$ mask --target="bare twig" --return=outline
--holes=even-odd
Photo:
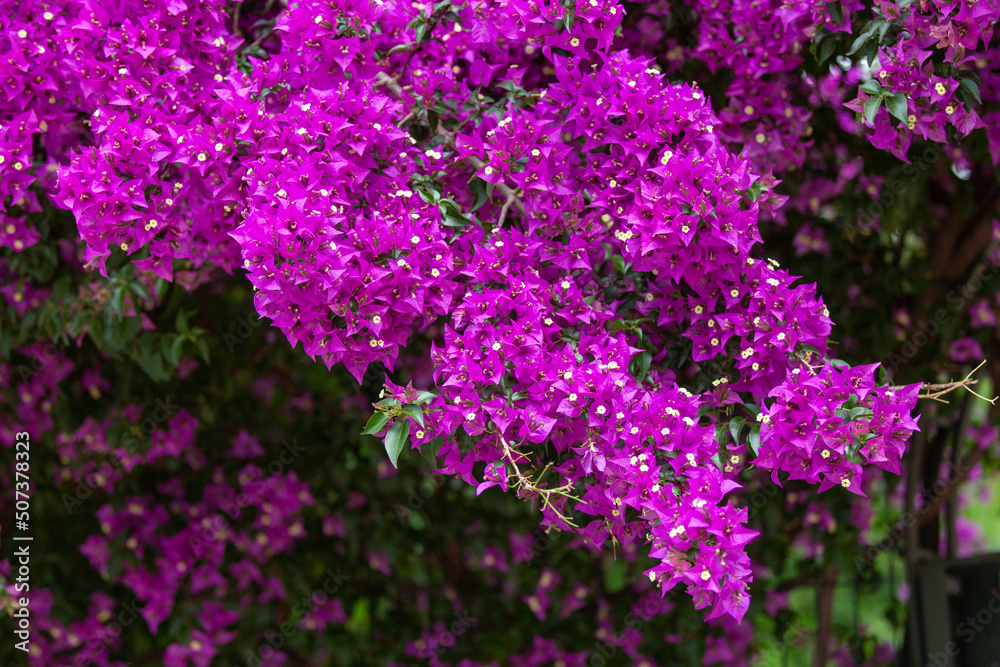
[[[571,518],[563,514],[555,505],[552,496],[561,497],[579,502],[581,499],[571,494],[573,484],[569,483],[553,488],[543,488],[537,485],[549,470],[551,464],[546,465],[538,476],[538,479],[534,482],[522,473],[517,463],[515,456],[527,461],[528,457],[511,447],[502,436],[498,434],[499,439],[504,451],[504,458],[509,459],[514,469],[514,475],[517,480],[516,484],[518,489],[537,494],[542,502],[542,509],[549,508],[562,521],[570,527],[578,528]]]
[[[516,196],[511,196],[513,195],[509,195],[506,200],[501,209],[499,217],[497,224],[497,228],[502,228],[505,219],[508,211],[512,203],[516,202]]]
[[[239,26],[240,17],[242,4],[242,0],[237,0],[235,5],[233,14],[232,19],[232,33],[242,36],[242,32]]]
[[[999,397],[990,399],[980,395],[970,388],[973,385],[978,383],[978,380],[972,379],[972,375],[976,373],[986,362],[985,359],[962,380],[939,384],[924,384],[920,389],[929,393],[919,393],[917,398],[933,400],[944,403],[949,402],[940,398],[960,388],[966,388],[970,393],[994,406]],[[893,386],[889,389],[899,390],[905,388],[902,386]]]

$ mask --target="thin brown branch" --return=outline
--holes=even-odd
[[[501,209],[498,221],[496,225],[498,229],[502,227],[506,217],[509,209],[512,203],[516,200],[516,196],[508,196],[506,200]]]
[[[238,0],[235,4],[232,19],[232,31],[234,34],[242,36],[242,32],[239,25],[242,5],[242,0]]]
[[[995,405],[999,397],[989,398],[984,397],[973,391],[970,387],[978,383],[978,380],[972,379],[972,375],[976,373],[987,361],[984,360],[964,378],[959,381],[954,381],[946,383],[934,384],[925,384],[921,387],[921,391],[928,393],[918,393],[918,399],[924,399],[933,400],[944,403],[949,402],[940,398],[961,388],[965,388],[973,395],[993,405]],[[895,390],[899,390],[905,387],[898,385],[889,388]]]
[[[830,564],[826,569],[818,586],[817,595],[817,629],[815,639],[815,650],[813,663],[814,667],[826,667],[829,648],[829,641],[832,635],[834,616],[834,599],[836,590],[837,568]]]

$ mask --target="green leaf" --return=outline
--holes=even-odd
[[[564,27],[566,31],[570,31],[574,25],[575,17],[575,9],[568,9],[564,14],[562,19]]]
[[[437,394],[433,392],[424,390],[419,390],[417,393],[417,398],[414,402],[415,405],[422,405],[427,403],[433,400],[437,397]]]
[[[198,338],[193,341],[199,353],[206,364],[210,363],[209,362],[209,351],[206,340],[203,338]]]
[[[908,113],[907,96],[903,93],[897,92],[885,98],[886,106],[891,115],[903,122],[906,122]]]
[[[386,56],[392,55],[394,53],[400,51],[409,49],[415,44],[411,42],[404,44],[399,44],[391,48],[386,54]]]
[[[876,79],[872,79],[867,81],[860,86],[860,90],[870,95],[874,95],[881,96],[883,90],[881,85]]]
[[[843,24],[843,19],[841,3],[838,1],[827,3],[827,9],[832,21],[839,26]]]
[[[974,98],[977,103],[981,104],[982,102],[980,95],[978,84],[974,80],[966,78],[961,80],[960,85],[964,95],[965,91]]]
[[[122,287],[117,287],[113,292],[111,297],[108,303],[109,307],[108,313],[113,316],[120,317],[123,311],[123,305],[125,294],[125,289]]]
[[[834,39],[828,38],[823,43],[820,49],[818,59],[818,63],[822,65],[824,63],[832,56],[838,43]]]
[[[475,196],[475,202],[470,212],[474,212],[484,205],[488,201],[489,197],[486,186],[488,184],[484,180],[476,176],[469,184],[469,188]]]
[[[725,446],[725,442],[724,435],[726,431],[726,424],[721,422],[716,424],[715,425],[715,440],[717,444],[721,447]],[[721,468],[721,464],[719,464],[720,470]]]
[[[169,348],[169,352],[164,355],[172,366],[177,366],[179,363],[183,348],[183,344],[186,339],[182,336],[179,335],[174,338],[172,343]]]
[[[861,49],[871,36],[876,28],[875,24],[873,23],[862,33],[858,36],[852,45],[847,55],[852,55]]]
[[[624,330],[628,330],[629,326],[624,320],[620,319],[607,321],[604,327],[607,333],[613,333]]]
[[[437,453],[439,452],[443,443],[442,438],[438,437],[422,444],[419,450],[422,457],[433,466],[437,467]]]
[[[739,445],[739,436],[746,422],[745,418],[741,417],[736,417],[729,422],[729,429],[735,443]]]
[[[874,124],[874,119],[884,99],[880,97],[869,97],[864,104],[864,112],[866,120],[870,124]]]
[[[418,422],[421,427],[425,426],[423,414],[421,408],[414,404],[409,404],[402,407],[403,412],[412,417]]]
[[[369,420],[365,428],[362,433],[364,435],[373,435],[381,431],[389,420],[385,413],[381,412],[376,412]]]
[[[758,454],[760,445],[760,431],[759,426],[754,425],[747,439],[747,443],[756,458]]]
[[[862,407],[856,407],[851,409],[849,413],[849,418],[851,422],[857,419],[862,416],[866,416],[870,417],[874,415],[873,411],[871,409]]]
[[[639,380],[644,379],[647,375],[651,364],[652,354],[647,350],[634,354],[629,365],[635,367],[629,370],[633,370],[633,377]]]
[[[389,430],[385,437],[384,442],[386,451],[394,468],[398,468],[397,461],[400,453],[408,442],[409,434],[409,420],[402,420],[395,423]]]

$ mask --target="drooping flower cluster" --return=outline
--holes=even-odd
[[[813,376],[796,369],[793,381],[779,386],[771,393],[776,402],[760,413],[760,453],[754,464],[774,470],[771,479],[780,484],[778,470],[789,471],[789,479],[802,479],[825,490],[838,485],[862,496],[863,464],[871,464],[898,475],[904,444],[917,428],[916,421],[900,406],[914,403],[920,384],[894,389],[874,386],[875,366],[862,366],[846,369],[827,363]]]

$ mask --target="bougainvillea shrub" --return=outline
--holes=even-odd
[[[998,456],[991,388],[1000,371],[997,264],[1000,259],[1000,62],[993,33],[1000,2],[974,2],[467,2],[5,2],[0,15],[0,351],[0,434],[7,457],[0,536],[30,531],[35,541],[29,604],[21,604],[16,559],[0,562],[7,611],[31,610],[31,643],[3,645],[0,655],[41,665],[419,664],[763,664],[788,659],[847,665],[888,665],[903,645],[908,588],[900,555],[957,555],[990,548],[993,528],[982,521]],[[14,445],[30,435],[31,525],[14,523],[18,484]],[[902,533],[948,514],[948,540]]]

